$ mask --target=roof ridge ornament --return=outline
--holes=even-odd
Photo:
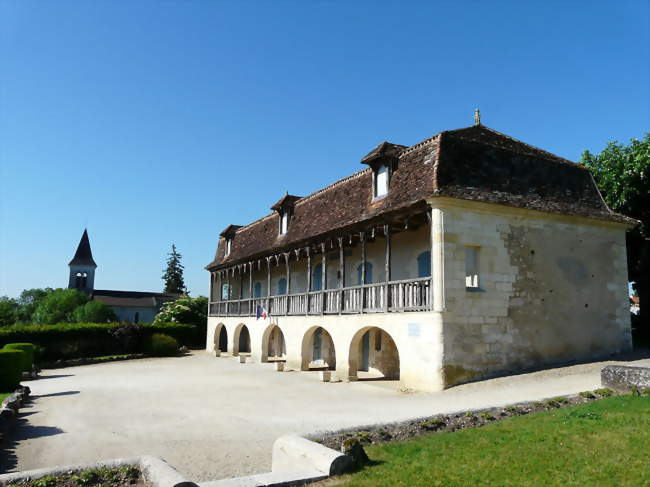
[[[480,126],[481,124],[480,115],[480,111],[477,107],[474,112],[474,125],[476,126]]]

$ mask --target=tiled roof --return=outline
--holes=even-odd
[[[287,234],[278,235],[278,214],[272,214],[238,229],[232,242],[230,254],[226,257],[220,241],[215,258],[206,268],[213,269],[256,259],[270,253],[296,248],[309,242],[364,225],[378,217],[387,218],[401,211],[427,208],[425,200],[430,197],[445,196],[557,213],[582,216],[630,224],[636,224],[635,220],[613,213],[604,202],[588,170],[584,167],[519,141],[481,125],[443,132],[410,147],[382,143],[365,157],[362,162],[389,152],[392,157],[398,149],[398,165],[391,178],[388,196],[376,200],[372,199],[372,169],[365,169],[295,202],[291,221]]]
[[[85,228],[79,243],[75,254],[73,258],[69,263],[69,265],[87,265],[97,267],[96,263],[93,259],[88,234]]]
[[[177,300],[181,295],[170,293],[136,292],[132,291],[101,290],[94,290],[92,294],[91,299],[99,301],[109,306],[134,307],[153,307],[158,308],[165,302]]]

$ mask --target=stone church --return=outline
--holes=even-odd
[[[177,300],[180,295],[165,293],[161,293],[94,289],[95,270],[97,266],[93,258],[87,230],[84,230],[75,254],[73,258],[69,263],[69,289],[77,289],[89,295],[90,299],[100,301],[112,308],[120,322],[141,323],[147,323],[152,322],[164,302]]]
[[[637,221],[613,212],[603,200],[587,168],[479,124],[467,128],[444,131],[411,146],[383,142],[360,160],[365,168],[308,196],[285,195],[271,207],[272,213],[246,225],[230,225],[220,234],[216,254],[209,266],[211,289],[206,348],[218,355],[246,355],[255,361],[280,361],[293,370],[327,370],[332,381],[399,379],[407,388],[437,390],[472,380],[551,364],[593,358],[630,349],[631,343],[625,234]]]

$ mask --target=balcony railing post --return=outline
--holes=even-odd
[[[361,254],[362,262],[361,274],[361,278],[360,303],[360,313],[364,314],[365,300],[366,291],[365,293],[366,285],[366,248],[365,233],[360,231]]]
[[[230,269],[226,269],[227,275],[227,282],[226,303],[226,316],[229,316],[229,307],[230,309],[229,303],[231,296],[231,284]]]
[[[284,253],[285,258],[286,270],[286,298],[285,315],[289,314],[289,300],[291,280],[290,258],[291,252]]]
[[[308,245],[305,250],[307,255],[307,283],[306,306],[306,315],[309,315],[310,309],[310,302],[311,282],[312,278],[311,271],[311,257],[310,248]]]
[[[321,243],[322,253],[322,260],[321,264],[322,268],[321,283],[321,310],[320,314],[322,315],[326,308],[326,295],[325,293],[327,285],[327,262],[326,243]]]
[[[341,314],[344,308],[344,292],[343,290],[345,286],[345,257],[343,243],[343,238],[339,236],[338,240],[339,246],[339,272],[340,278],[338,296],[339,294],[339,314]]]
[[[385,238],[385,279],[386,283],[385,285],[384,308],[384,312],[388,312],[389,310],[390,288],[389,283],[391,279],[391,246],[390,229],[388,223],[383,226]]]

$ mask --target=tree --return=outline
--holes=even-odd
[[[71,316],[73,323],[106,323],[118,320],[112,308],[101,302],[93,300],[75,308]]]
[[[32,321],[37,324],[54,324],[66,322],[71,322],[73,318],[73,313],[76,308],[83,305],[88,301],[88,297],[83,293],[75,289],[56,289],[44,297],[39,303],[32,317]]]
[[[154,323],[174,322],[195,325],[197,328],[197,335],[204,338],[207,331],[207,322],[208,298],[204,296],[199,296],[195,298],[191,298],[188,296],[183,296],[175,301],[164,303],[160,311],[154,319]]]
[[[642,140],[631,139],[629,146],[610,141],[600,154],[594,155],[585,150],[580,161],[591,170],[605,200],[611,209],[641,221],[640,225],[628,232],[626,241],[629,279],[633,282],[633,287],[639,296],[640,306],[640,322],[647,334],[650,330],[650,172],[650,132]]]
[[[185,294],[187,293],[183,276],[183,270],[184,268],[181,262],[182,255],[178,252],[173,244],[171,253],[168,253],[167,266],[162,278],[165,282],[164,292],[168,293]]]
[[[54,291],[53,289],[48,287],[43,289],[37,288],[23,290],[17,301],[16,322],[21,323],[31,323],[35,311],[39,304],[46,296]]]
[[[0,326],[5,326],[14,324],[16,320],[16,311],[17,305],[15,300],[6,296],[0,296]]]

